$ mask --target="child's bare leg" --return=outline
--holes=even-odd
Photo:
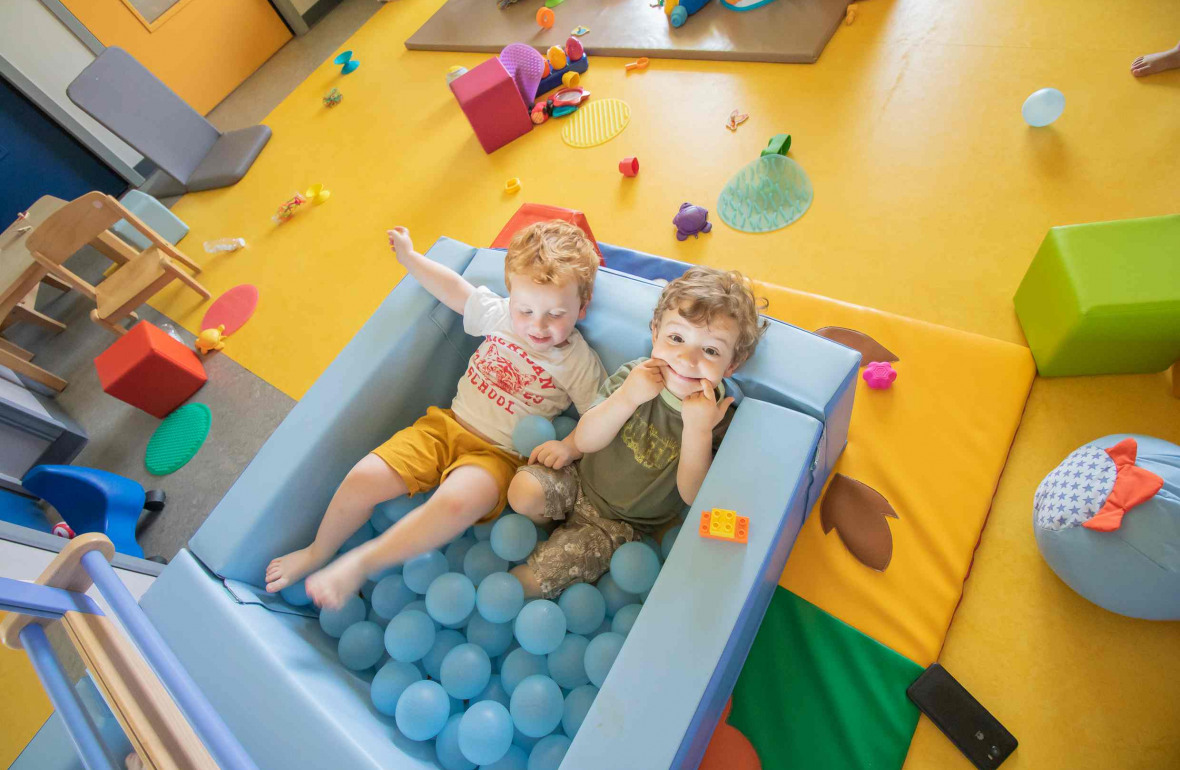
[[[1132,74],[1137,77],[1141,77],[1180,67],[1180,43],[1176,46],[1165,51],[1154,53],[1139,57],[1132,62]]]
[[[539,526],[550,529],[554,523],[552,519],[545,516],[546,506],[545,492],[541,484],[536,477],[529,473],[518,471],[510,484],[507,496],[508,502],[513,511],[525,516]]]
[[[405,561],[447,543],[496,507],[500,494],[499,483],[486,469],[471,465],[458,467],[447,477],[430,499],[376,538],[342,555],[327,567],[309,577],[306,583],[307,593],[319,607],[337,608],[358,591],[368,575]]]
[[[510,570],[510,573],[518,579],[523,587],[526,600],[540,598],[541,594],[540,585],[532,568],[527,564],[522,564]]]
[[[274,559],[268,566],[266,574],[267,592],[277,592],[327,563],[348,537],[355,533],[371,515],[373,507],[378,503],[406,494],[408,490],[402,478],[375,454],[369,454],[350,470],[332,498],[312,544],[304,548]]]

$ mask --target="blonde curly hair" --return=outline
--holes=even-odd
[[[758,315],[768,304],[767,299],[756,297],[750,280],[740,273],[695,265],[664,288],[654,312],[651,326],[654,332],[665,312],[675,308],[683,318],[694,324],[710,324],[719,316],[729,317],[737,323],[739,334],[734,353],[733,363],[735,367],[744,363],[752,354],[770,323]]]
[[[517,232],[510,242],[505,260],[505,284],[511,289],[511,275],[527,277],[539,284],[563,285],[572,280],[576,281],[581,302],[584,306],[591,298],[599,260],[592,242],[581,229],[570,223],[558,220],[551,220],[530,225]]]

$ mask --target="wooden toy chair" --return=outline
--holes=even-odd
[[[178,266],[183,265],[196,273],[200,268],[174,246],[166,241],[112,197],[99,192],[90,192],[67,204],[51,215],[28,236],[27,247],[34,260],[96,302],[96,308],[91,313],[92,320],[120,335],[127,332],[120,322],[127,318],[139,320],[134,310],[174,280],[180,280],[207,300],[211,295],[201,284]],[[90,245],[119,265],[115,272],[97,285],[90,284],[64,266],[64,262],[85,245]],[[148,249],[139,251],[116,236],[109,228],[123,219],[150,241]]]

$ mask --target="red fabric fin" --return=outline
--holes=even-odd
[[[1090,519],[1083,523],[1084,527],[1096,531],[1109,532],[1120,529],[1123,517],[1129,510],[1153,497],[1162,489],[1163,480],[1160,476],[1135,465],[1137,454],[1137,442],[1132,438],[1128,438],[1105,450],[1116,464],[1117,474],[1114,486],[1103,507]]]

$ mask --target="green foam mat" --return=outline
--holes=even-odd
[[[157,428],[148,443],[145,455],[145,465],[150,474],[160,476],[170,474],[181,468],[193,458],[203,445],[211,426],[211,411],[207,405],[200,403],[190,403],[179,408],[166,417]]]
[[[923,668],[785,589],[778,587],[735,687],[729,723],[748,737],[766,770],[789,768],[823,768],[827,770],[897,770],[903,765],[920,714],[906,696],[906,688],[922,673]]]
[[[814,191],[808,176],[799,164],[784,155],[775,154],[760,157],[743,167],[727,182],[718,199],[717,211],[721,219],[729,226],[740,231],[756,233],[772,231],[787,226],[803,215],[813,201]]]

